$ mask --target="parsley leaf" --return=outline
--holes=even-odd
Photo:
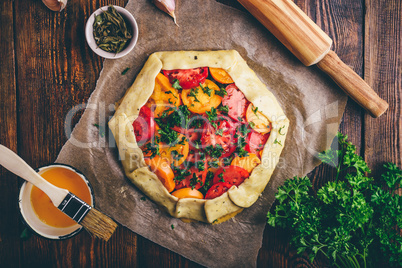
[[[223,136],[223,129],[219,129],[216,131],[216,135]]]
[[[174,79],[173,82],[172,87],[178,90],[182,90],[182,88],[179,83],[179,80],[178,79]]]
[[[125,75],[130,69],[130,67],[128,67],[124,69],[121,73],[121,75]]]
[[[171,153],[173,159],[176,160],[180,160],[184,155],[179,153],[177,150],[172,150]]]
[[[200,102],[197,97],[197,96],[199,89],[197,88],[193,88],[189,91],[191,92],[187,95],[190,97],[193,97],[195,102]]]
[[[281,142],[277,139],[275,139],[274,142],[274,144],[280,144],[278,145],[283,146]]]
[[[214,158],[218,158],[221,157],[224,151],[224,150],[220,144],[216,144],[215,147],[211,145],[210,145],[205,148],[205,150],[210,156]]]
[[[207,86],[203,87],[201,83],[199,84],[204,93],[208,95],[210,98],[212,90],[213,89],[211,89]]]
[[[193,190],[194,189],[198,182],[202,182],[198,179],[198,176],[194,173],[192,173],[192,176],[190,180],[190,186]]]
[[[214,159],[208,162],[209,167],[216,168],[220,167],[219,166],[219,161],[218,159]]]
[[[221,106],[217,109],[223,113],[228,114],[229,110],[229,106],[227,105],[223,105],[225,106]]]
[[[220,90],[221,91],[215,91],[215,95],[217,95],[223,97],[227,95],[228,94],[225,88],[221,87]]]
[[[103,126],[98,125],[100,124],[93,124],[93,126],[97,127],[99,131],[99,135],[100,137],[104,137],[105,135],[105,127]]]
[[[202,128],[203,125],[205,121],[204,117],[200,116],[193,116],[191,119],[191,121],[189,126],[190,128],[194,128],[198,129]]]
[[[23,240],[27,240],[31,237],[31,233],[32,234],[28,228],[25,228],[20,235],[20,239]]]
[[[145,153],[150,155],[150,158],[154,158],[156,155],[160,155],[159,148],[160,147],[156,144],[151,143],[153,142],[149,142],[145,144],[145,148],[143,149]]]
[[[177,99],[178,99],[173,93],[173,92],[169,90],[170,91],[165,91],[165,94],[172,94],[173,97]],[[169,103],[172,104],[170,100],[169,98]]]
[[[195,162],[195,167],[200,171],[204,171],[205,169],[205,162],[203,161],[199,161]]]
[[[160,125],[160,130],[159,128],[158,132],[160,135],[160,141],[170,146],[174,146],[178,141],[178,133],[165,125]]]
[[[251,133],[251,131],[247,126],[246,124],[242,124],[237,128],[238,132],[240,132],[242,136],[246,136],[250,131]]]
[[[180,105],[178,108],[174,109],[173,108],[174,112],[169,115],[166,119],[166,124],[171,128],[175,126],[178,126],[182,128],[186,128],[188,127],[189,117],[191,113],[186,105]]]
[[[253,113],[258,117],[257,110],[258,112],[258,107],[253,108],[254,106],[253,104],[252,109]]]
[[[289,179],[285,181],[283,186],[279,187],[276,196],[278,203],[273,213],[269,212],[267,216],[268,225],[279,226],[290,230],[292,234],[291,243],[296,247],[298,255],[307,252],[311,262],[319,252],[328,258],[335,267],[374,267],[384,266],[384,260],[388,261],[389,266],[402,267],[402,238],[401,234],[402,222],[402,199],[397,192],[401,190],[402,170],[392,163],[384,164],[385,171],[381,176],[383,182],[365,176],[371,172],[363,158],[356,154],[356,147],[347,141],[347,136],[338,132],[337,141],[332,148],[317,155],[321,160],[335,169],[336,175],[335,181],[331,181],[323,185],[315,192],[308,177]],[[384,181],[388,189],[384,189]]]
[[[202,192],[205,196],[205,194],[209,189],[212,184],[214,176],[214,173],[210,171],[208,171],[207,174],[205,182],[201,188],[199,189],[198,190]]]
[[[247,144],[245,137],[240,136],[238,139],[236,146],[235,152],[239,157],[243,157],[248,156],[248,151],[245,150],[245,147]]]
[[[207,117],[208,115],[208,120],[211,121],[215,121],[219,118],[218,117],[217,111],[213,106],[210,111],[206,111]]]
[[[281,132],[284,127],[285,129],[285,125],[281,127],[280,127],[278,131],[279,134],[283,136],[284,135],[286,134]]]

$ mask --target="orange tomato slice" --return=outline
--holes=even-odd
[[[254,107],[255,106],[251,103],[250,103],[247,109],[246,114],[246,120],[255,131],[260,133],[263,134],[269,133],[271,130],[271,123],[267,117],[265,115],[258,111],[258,109]]]
[[[244,157],[240,157],[238,156],[233,159],[231,163],[231,165],[237,166],[242,168],[246,170],[250,173],[255,167],[261,163],[260,159],[259,158],[256,154],[249,153],[249,155]]]
[[[173,112],[173,108],[177,107],[181,104],[180,95],[178,91],[171,85],[168,78],[160,73],[156,76],[154,90],[147,103],[146,102],[146,106],[150,107],[154,112],[154,117],[157,118],[161,117],[166,111],[167,115]]]
[[[211,76],[218,82],[223,84],[227,84],[234,83],[233,79],[231,77],[224,69],[220,68],[213,68],[211,67],[209,68]]]
[[[175,144],[168,144],[160,143],[159,150],[161,157],[168,159],[170,163],[172,163],[176,166],[180,165],[184,162],[187,157],[189,153],[189,144],[184,135],[180,134],[178,137],[178,142]]]
[[[180,199],[185,198],[193,198],[202,199],[204,198],[203,194],[199,191],[195,189],[189,188],[182,188],[178,190],[177,190],[172,193],[173,196],[175,196]]]
[[[169,192],[173,191],[175,187],[174,176],[173,170],[171,168],[167,159],[157,156],[151,159],[149,158],[144,158],[145,163],[149,166],[150,166],[152,172],[153,172],[157,175],[159,179]]]
[[[190,89],[186,89],[182,91],[181,95],[184,105],[186,105],[191,112],[199,114],[203,114],[207,111],[210,111],[212,107],[217,108],[220,104],[223,98],[215,94],[216,91],[220,91],[220,89],[215,83],[210,80],[206,79],[201,88],[201,86]]]

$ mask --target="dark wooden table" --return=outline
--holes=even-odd
[[[64,132],[64,120],[67,113],[73,106],[86,102],[94,88],[104,61],[92,52],[85,42],[84,25],[90,14],[99,7],[109,4],[124,6],[127,0],[96,0],[92,1],[70,0],[66,9],[59,13],[48,10],[40,0],[1,0],[0,8],[0,143],[14,150],[32,166],[36,167],[53,162],[66,140]],[[376,175],[384,162],[391,161],[401,166],[402,148],[401,94],[402,80],[402,0],[295,0],[296,4],[302,8],[334,41],[333,49],[345,63],[349,65],[370,84],[379,95],[390,103],[389,111],[380,118],[374,119],[369,116],[353,101],[349,101],[339,130],[348,135]],[[65,241],[56,242],[47,240],[34,235],[25,241],[19,238],[25,228],[20,219],[17,201],[20,181],[6,170],[0,167],[0,267],[197,267],[198,265],[120,226],[108,243],[93,239],[85,232]],[[318,258],[312,265],[305,257],[298,257],[293,249],[289,246],[286,232],[266,226],[263,243],[258,259],[258,267],[321,267],[326,265],[325,260]],[[333,172],[326,166],[320,166],[309,174],[316,187],[332,178]],[[240,7],[235,1],[221,0],[227,4]],[[202,5],[202,0],[193,3]]]

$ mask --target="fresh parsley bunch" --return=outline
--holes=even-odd
[[[377,179],[370,178],[365,175],[371,172],[363,158],[356,154],[356,147],[347,141],[347,135],[338,134],[339,149],[331,149],[319,154],[319,158],[325,163],[334,166],[336,170],[336,180],[327,183],[314,193],[311,183],[308,177],[288,179],[278,190],[276,197],[279,203],[275,208],[274,214],[268,213],[268,223],[272,226],[278,226],[290,229],[292,236],[291,242],[297,249],[298,254],[307,252],[312,263],[316,255],[320,252],[333,262],[334,267],[376,267],[383,265],[398,267],[402,267],[402,198],[398,193],[402,183],[402,170],[392,163],[384,164],[385,172]]]

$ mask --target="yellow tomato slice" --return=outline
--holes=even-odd
[[[173,112],[172,108],[177,107],[181,104],[180,95],[178,91],[170,85],[168,78],[163,75],[164,74],[159,73],[156,77],[154,90],[147,103],[146,102],[146,106],[150,107],[154,112],[154,116],[157,118],[161,117],[166,110],[167,115]],[[171,112],[167,110],[172,109]]]
[[[152,138],[140,147],[142,149],[144,157],[151,157],[154,153],[154,152],[159,150],[160,145],[155,140],[156,137],[159,136],[158,131],[160,128],[155,122],[155,131],[156,132],[152,133]]]
[[[150,166],[152,172],[153,172],[157,175],[159,179],[169,192],[171,192],[174,190],[175,186],[174,178],[174,174],[167,159],[163,158],[164,157],[155,156],[155,157],[151,159],[149,158],[145,158],[144,160],[146,164]]]
[[[181,95],[184,105],[186,105],[191,112],[199,114],[203,114],[207,111],[210,111],[212,107],[217,108],[220,104],[223,98],[215,94],[216,91],[220,91],[220,89],[215,83],[210,80],[206,79],[203,85],[195,88],[183,90]]]
[[[178,137],[178,141],[176,144],[172,145],[162,143],[161,142],[159,151],[161,156],[169,160],[169,162],[175,164],[173,165],[178,166],[180,165],[184,162],[187,157],[189,153],[189,146],[188,142],[185,138],[185,136],[180,134]]]
[[[185,198],[193,198],[202,199],[204,198],[203,194],[199,191],[195,189],[189,188],[182,188],[178,190],[177,190],[172,193],[173,196],[175,196],[180,199]]]
[[[250,103],[247,109],[246,114],[246,120],[255,131],[260,133],[263,134],[269,133],[271,130],[271,123],[267,117],[265,115],[258,111],[258,109],[254,107],[255,106],[251,103]]]
[[[249,155],[244,157],[240,157],[238,156],[233,159],[231,163],[231,165],[237,166],[242,168],[246,170],[250,173],[255,167],[261,163],[260,159],[259,158],[256,154],[249,153]]]
[[[211,67],[209,68],[211,76],[218,82],[224,84],[229,84],[234,82],[232,78],[230,76],[224,69],[220,68],[213,68]]]

